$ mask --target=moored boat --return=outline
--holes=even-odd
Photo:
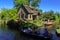
[[[39,31],[35,31],[34,33],[31,29],[21,29],[20,32],[22,35],[29,37],[38,39],[43,40],[51,40],[51,39],[50,35],[46,34],[48,35],[43,34],[42,36]]]

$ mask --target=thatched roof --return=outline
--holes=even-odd
[[[28,12],[34,14],[32,13],[37,14],[38,12],[39,11],[30,5],[23,5],[26,9]]]
[[[40,12],[36,9],[30,5],[25,5],[23,3],[21,8],[23,8],[24,6],[25,11],[26,11],[30,14],[37,15],[39,13],[40,15]],[[20,11],[20,8],[17,10]]]

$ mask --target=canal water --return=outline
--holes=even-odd
[[[36,39],[25,37],[26,36],[21,36],[19,32],[16,30],[4,29],[0,28],[0,40],[34,40]],[[60,40],[60,37],[57,36],[55,32],[55,31],[52,32],[53,36],[52,34],[52,40]],[[42,31],[42,30],[41,29],[41,31]]]
[[[17,30],[13,30],[9,29],[0,28],[0,40],[33,40],[35,39],[24,36],[20,35],[20,34]]]

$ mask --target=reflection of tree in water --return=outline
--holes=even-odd
[[[18,29],[19,26],[17,22],[12,19],[13,20],[10,20],[7,22],[8,28],[13,29]]]
[[[14,40],[34,40],[31,38],[20,34],[19,31],[16,31],[15,35]]]
[[[15,34],[14,40],[20,40],[20,35],[18,31],[16,31]]]

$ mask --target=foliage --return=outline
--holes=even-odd
[[[21,5],[22,4],[28,4],[28,0],[14,0],[15,7],[19,8]]]
[[[39,7],[39,2],[40,4],[41,0],[32,0],[32,1],[31,5],[35,7]]]
[[[29,21],[20,21],[19,25],[20,23],[20,27],[30,27],[33,28],[31,27],[36,27],[35,23],[34,25],[33,22]]]
[[[3,18],[4,20],[13,19],[15,20],[17,17],[17,10],[15,8],[9,9],[4,9],[6,8],[2,9],[1,14],[0,12],[1,17],[0,15],[2,21]]]
[[[52,20],[54,20],[54,12],[53,11],[50,11],[42,13],[41,17],[39,18],[45,21]]]
[[[58,28],[59,23],[59,19],[57,15],[55,13],[55,19],[54,23],[55,21],[55,26],[53,27]]]
[[[51,11],[46,12],[42,12],[42,13],[39,18],[41,20],[39,21],[43,21],[44,23],[44,21],[48,21],[49,20],[54,22],[54,28],[58,28],[60,24],[60,13],[58,12],[55,13],[55,12],[51,10]],[[41,23],[42,23],[42,22],[41,22]]]
[[[17,8],[21,7],[21,4],[32,5],[34,7],[38,7],[41,0],[14,0],[15,7]]]
[[[56,29],[58,34],[59,32],[60,34],[60,29]]]

